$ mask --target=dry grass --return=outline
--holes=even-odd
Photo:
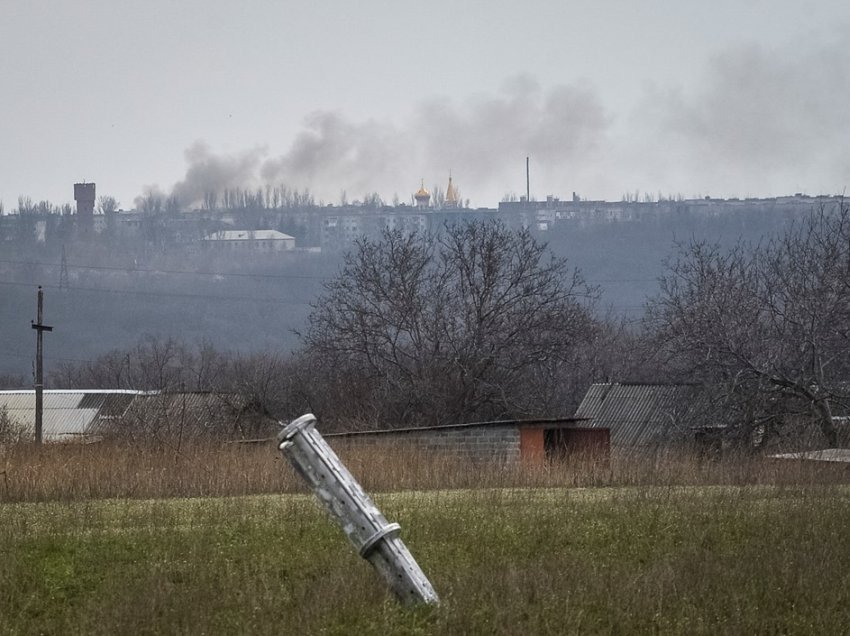
[[[111,498],[138,498],[197,497],[304,492],[304,485],[282,458],[273,443],[258,445],[222,444],[184,444],[178,451],[174,445],[113,443],[85,445],[13,445],[0,448],[0,502],[76,501]],[[549,487],[597,487],[663,485],[752,485],[831,484],[850,482],[850,472],[842,467],[814,465],[796,462],[778,462],[755,458],[741,458],[705,463],[691,456],[668,454],[656,457],[613,457],[610,462],[583,461],[578,459],[534,465],[486,463],[472,464],[456,457],[435,455],[389,447],[377,448],[343,449],[339,454],[351,471],[369,492],[448,489]]]
[[[86,445],[17,445],[0,452],[0,471],[4,472],[0,490],[0,501],[75,501],[110,498],[202,497],[295,491],[297,485],[295,478],[271,444],[263,447],[213,444],[195,444],[185,446],[178,451],[166,445],[156,444],[102,443]]]
[[[403,537],[442,597],[440,607],[403,610],[391,599],[378,577],[356,554],[310,495],[302,494],[304,486],[270,441],[267,445],[170,445],[8,446],[0,452],[0,629],[13,633],[112,634],[116,633],[545,634],[580,633],[841,633],[850,622],[850,554],[842,538],[850,522],[848,470],[745,458],[705,463],[686,456],[612,458],[610,464],[574,461],[538,465],[473,465],[452,457],[428,456],[397,449],[347,449],[340,456],[390,519],[402,523]]]

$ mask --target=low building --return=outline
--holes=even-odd
[[[520,461],[524,463],[537,464],[550,460],[567,459],[580,456],[594,460],[607,461],[610,443],[608,431],[602,428],[590,428],[584,420],[576,418],[558,418],[483,422],[423,427],[340,433],[330,433],[323,435],[332,446],[345,449],[371,447],[390,448],[457,457],[475,462],[493,462],[508,463]]]
[[[277,421],[264,412],[261,407],[243,396],[235,394],[206,392],[171,392],[124,390],[45,390],[43,396],[42,438],[44,442],[96,442],[104,438],[151,439],[172,436],[188,439],[240,439],[271,433],[277,429]],[[0,391],[0,418],[6,431],[12,438],[33,439],[35,435],[35,390],[30,390]]]
[[[295,246],[295,238],[276,230],[223,230],[214,233],[203,239],[203,244],[208,248],[232,252],[236,251],[261,252],[275,252],[293,250]]]
[[[657,450],[677,445],[692,445],[700,432],[712,427],[704,421],[706,393],[698,385],[676,384],[600,383],[591,386],[577,409],[575,417],[589,419],[588,427],[610,430],[611,449],[624,452]]]
[[[693,451],[705,457],[719,457],[729,452],[787,453],[817,449],[823,444],[822,432],[810,417],[786,413],[774,419],[769,428],[763,423],[749,423],[745,418],[746,412],[733,402],[723,387],[693,384],[604,383],[591,386],[575,413],[575,417],[588,418],[590,427],[600,427],[610,430],[612,450],[620,452],[639,452],[675,449]],[[850,418],[838,415],[832,418],[838,437],[838,446],[850,446]]]
[[[87,442],[99,440],[103,428],[113,421],[122,418],[133,400],[144,392],[127,390],[43,390],[42,438],[44,442]],[[34,389],[14,391],[0,391],[0,417],[6,418],[6,425],[9,429],[18,430],[24,439],[33,439],[35,435],[35,407],[36,398]]]

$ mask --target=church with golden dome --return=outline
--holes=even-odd
[[[451,172],[449,172],[448,184],[442,201],[437,200],[433,201],[434,206],[445,208],[461,208],[459,192],[453,181]],[[431,194],[424,186],[424,179],[421,179],[420,187],[413,195],[417,208],[426,209],[432,207],[432,198]]]
[[[418,191],[414,194],[414,198],[416,202],[416,206],[421,209],[430,207],[430,203],[431,195],[429,191],[424,187],[424,179],[422,179],[420,187]]]
[[[448,185],[446,189],[444,205],[445,208],[456,208],[460,207],[459,193],[457,189],[453,184],[451,172],[449,172],[449,176]]]

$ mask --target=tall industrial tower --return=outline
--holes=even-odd
[[[76,209],[78,230],[84,233],[90,233],[93,229],[94,219],[93,219],[96,196],[96,188],[95,183],[84,183],[74,183],[74,198],[76,202]]]

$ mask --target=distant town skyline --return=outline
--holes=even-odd
[[[507,4],[435,1],[427,5],[369,0],[357,4],[253,1],[242,5],[217,1],[121,3],[61,0],[27,3],[0,2],[0,74],[4,97],[0,104],[0,198],[8,214],[20,195],[61,203],[73,201],[73,182],[93,181],[128,210],[146,190],[177,194],[188,207],[208,189],[278,185],[309,190],[329,204],[375,192],[386,200],[408,201],[421,184],[445,187],[450,170],[461,197],[476,206],[495,206],[505,193],[525,194],[525,156],[531,157],[531,194],[615,200],[634,190],[669,195],[731,197],[842,193],[850,181],[850,151],[844,139],[850,124],[850,54],[842,39],[850,24],[850,6],[829,0],[812,4],[761,0],[712,2],[659,0],[638,4],[617,0],[588,3],[527,2]]]

